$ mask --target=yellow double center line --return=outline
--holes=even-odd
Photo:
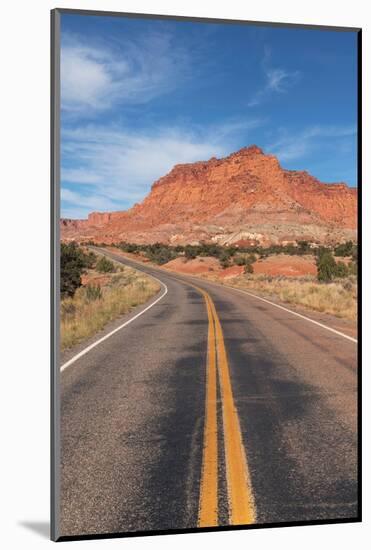
[[[208,318],[208,346],[204,440],[199,505],[198,527],[204,527],[217,526],[219,522],[218,511],[218,479],[219,475],[218,460],[217,386],[219,380],[220,393],[222,405],[223,429],[226,471],[229,514],[229,525],[245,525],[255,523],[256,515],[248,465],[244,448],[238,415],[234,401],[222,328],[213,302],[209,294],[201,288],[189,282],[176,278],[182,282],[193,287],[204,297],[206,305]]]
[[[247,461],[242,439],[240,424],[234,401],[224,340],[221,325],[213,302],[209,294],[199,287],[195,287],[203,296],[206,303],[208,318],[208,349],[206,391],[206,401],[204,439],[198,522],[199,527],[218,526],[218,433],[217,410],[217,377],[219,381],[222,408],[224,444],[230,525],[243,525],[255,523],[255,509]]]

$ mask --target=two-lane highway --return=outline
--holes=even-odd
[[[60,532],[62,536],[101,533],[190,528],[219,525],[283,522],[357,517],[357,377],[356,345],[353,341],[260,300],[232,289],[176,275],[105,252],[116,259],[156,277],[166,286],[167,292],[142,314],[68,365],[61,373],[61,484]]]

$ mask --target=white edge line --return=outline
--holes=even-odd
[[[244,290],[234,287],[230,287],[225,285],[226,288],[230,288],[248,295],[267,303],[273,306],[288,312],[298,317],[306,320],[325,329],[343,337],[355,343],[358,343],[358,340],[339,331],[303,315],[273,302]]]
[[[204,281],[218,287],[226,288],[240,292],[267,303],[273,306],[283,310],[327,330],[345,338],[357,344],[358,344],[358,340],[326,325],[294,311],[285,307],[270,301],[262,297],[256,295],[245,290],[230,286],[217,283],[200,278],[195,277],[187,274],[180,274],[189,278],[200,281]],[[132,259],[133,263],[139,264],[141,263]],[[176,276],[174,278],[180,280]],[[160,272],[160,268],[153,268],[158,269]],[[172,273],[170,271],[170,276]]]
[[[225,288],[237,291],[255,298],[292,314],[296,316],[323,328],[355,343],[358,344],[358,340],[326,325],[294,311],[285,307],[270,301],[262,297],[256,295],[245,290],[207,280],[186,274],[180,274],[180,277],[176,277],[176,272],[174,278],[180,280],[182,276],[188,277],[194,280],[203,281],[203,280],[207,283],[209,283],[218,287]],[[141,263],[132,259],[133,263],[139,264]],[[154,267],[159,271],[162,269]],[[170,276],[174,273],[170,271]]]
[[[159,282],[164,289],[164,292],[153,302],[148,306],[133,317],[95,342],[84,349],[69,360],[60,367],[60,372],[63,372],[67,368],[87,353],[92,349],[104,341],[123,328],[132,322],[151,308],[163,298],[168,292],[168,288],[165,283],[161,281],[156,277],[149,275],[154,279]]]

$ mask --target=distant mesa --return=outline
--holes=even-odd
[[[305,171],[291,171],[283,169],[275,156],[266,154],[257,145],[251,145],[220,159],[213,157],[207,161],[175,165],[171,171],[153,183],[151,191],[143,201],[126,211],[104,213],[94,212],[89,215],[87,220],[61,220],[61,236],[63,240],[93,241],[112,243],[122,241],[141,243],[162,242],[172,244],[198,243],[202,241],[233,245],[248,241],[265,245],[290,241],[309,240],[315,243],[328,243],[356,239],[357,211],[357,190],[341,182],[334,184],[323,183]]]

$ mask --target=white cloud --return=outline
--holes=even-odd
[[[139,133],[115,127],[110,128],[93,125],[62,131],[62,187],[63,217],[73,204],[76,208],[75,217],[86,216],[86,206],[100,210],[117,210],[126,208],[139,201],[148,193],[153,182],[170,171],[174,164],[192,162],[226,155],[235,149],[235,138],[242,133],[247,140],[249,132],[264,122],[258,119],[249,121],[229,121],[218,126],[212,126],[206,129],[195,127],[189,129],[179,128],[159,128],[156,133]]]
[[[310,154],[315,150],[324,147],[331,148],[331,146],[338,147],[338,143],[340,139],[354,138],[356,134],[356,127],[353,125],[346,126],[322,125],[315,125],[304,129],[298,133],[281,130],[281,137],[267,146],[267,150],[275,155],[282,161],[289,161],[304,157]],[[344,142],[341,146],[344,147]]]
[[[96,184],[101,183],[101,176],[94,172],[90,172],[81,168],[72,169],[62,168],[61,173],[61,179],[65,182],[71,182],[81,184]]]
[[[89,211],[96,210],[111,210],[115,208],[115,203],[111,200],[103,195],[97,195],[99,194],[92,195],[81,193],[64,188],[61,188],[61,200],[70,206],[77,208],[82,206],[89,209]]]
[[[284,70],[285,69],[274,69],[268,70],[266,74],[267,78],[267,89],[270,90],[281,93],[283,93],[287,90],[287,86],[291,85],[291,84],[295,79],[298,73],[296,72],[291,73]]]
[[[167,34],[155,33],[119,44],[114,43],[110,45],[97,45],[84,41],[82,37],[64,34],[61,51],[61,97],[62,109],[69,113],[87,112],[91,115],[121,103],[130,104],[139,104],[144,103],[159,95],[172,90],[186,77],[189,66],[189,56],[183,49],[175,45],[171,36]]]
[[[265,85],[254,94],[248,103],[248,107],[252,107],[258,105],[268,98],[272,93],[286,93],[289,89],[292,86],[297,82],[300,76],[300,71],[289,71],[283,68],[277,67],[273,67],[271,64],[271,52],[269,48],[265,46],[262,68],[264,73]]]
[[[62,48],[61,63],[61,85],[62,105],[64,109],[71,110],[75,110],[84,107],[95,109],[107,106],[106,90],[110,91],[114,84],[113,75],[110,69],[110,64],[105,62],[96,50],[90,48],[75,45]]]

